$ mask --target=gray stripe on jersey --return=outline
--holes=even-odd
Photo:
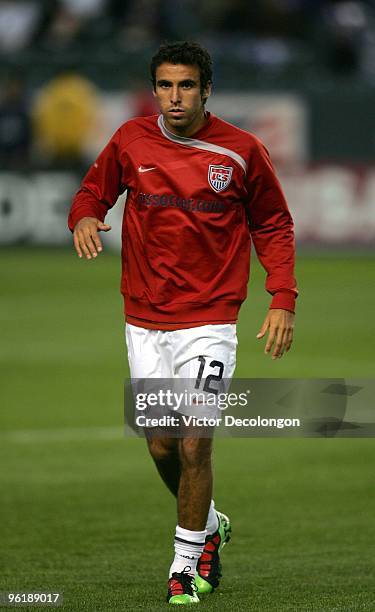
[[[177,136],[168,130],[165,126],[163,117],[161,114],[158,119],[158,124],[161,131],[166,138],[174,142],[187,146],[225,155],[231,158],[241,166],[246,175],[247,167],[245,160],[240,155],[233,151],[224,147],[211,143],[195,139]]]

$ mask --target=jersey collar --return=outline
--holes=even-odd
[[[177,144],[186,146],[219,154],[225,155],[231,158],[239,164],[246,175],[247,169],[247,165],[245,160],[236,152],[216,144],[205,141],[197,138],[197,135],[202,136],[208,125],[211,123],[214,116],[208,113],[208,122],[195,134],[195,138],[189,138],[176,135],[166,128],[162,114],[159,115],[158,120],[158,126],[163,136],[167,139]]]

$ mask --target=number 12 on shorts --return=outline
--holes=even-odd
[[[210,386],[211,382],[217,381],[219,384],[223,377],[224,368],[224,364],[220,361],[216,360],[212,360],[208,365],[213,368],[219,368],[218,374],[210,374],[206,377],[204,382],[203,391],[211,393],[218,395],[218,390]],[[195,389],[199,389],[202,381],[204,371],[206,364],[206,360],[204,356],[199,356],[198,359],[200,365],[197,377],[195,384]]]

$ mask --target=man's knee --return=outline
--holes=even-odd
[[[203,467],[201,465],[210,464],[212,452],[212,439],[193,437],[191,438],[183,438],[180,440],[179,451],[180,460],[183,467],[188,468]]]
[[[155,462],[159,463],[167,461],[172,457],[176,455],[177,451],[177,447],[176,440],[172,439],[155,438],[151,438],[147,440],[149,451],[151,455]]]

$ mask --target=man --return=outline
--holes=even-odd
[[[151,68],[154,95],[160,107],[160,116],[133,119],[121,126],[90,169],[74,199],[69,219],[69,227],[74,233],[74,244],[79,257],[94,258],[103,250],[98,232],[112,229],[104,221],[106,212],[127,189],[127,200],[124,214],[122,259],[123,263],[122,290],[125,302],[126,334],[131,375],[133,379],[180,378],[197,380],[198,387],[203,378],[229,379],[233,376],[237,341],[235,324],[240,306],[245,298],[249,273],[250,241],[252,237],[259,259],[267,271],[266,288],[274,298],[257,338],[263,338],[268,331],[265,351],[277,360],[292,344],[296,284],[293,276],[294,244],[292,220],[266,150],[256,137],[225,122],[204,110],[211,92],[212,68],[210,54],[196,43],[163,44],[152,59]],[[148,436],[149,449],[163,480],[177,498],[178,523],[174,543],[175,555],[170,569],[167,600],[172,604],[197,603],[199,593],[211,592],[218,586],[221,575],[219,552],[229,539],[231,527],[228,517],[216,511],[212,498],[211,439],[188,436],[178,438]]]

